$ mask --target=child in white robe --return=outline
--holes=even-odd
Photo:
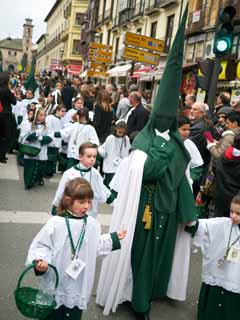
[[[202,284],[198,306],[198,320],[210,320],[214,319],[223,320],[240,319],[240,257],[240,195],[236,195],[231,201],[230,218],[223,217],[219,218],[199,219],[195,224],[192,223],[184,229],[194,236],[193,242],[195,246],[201,248],[203,261],[202,264]]]
[[[27,264],[34,262],[36,263],[35,269],[37,274],[42,276],[42,288],[49,288],[49,283],[52,278],[52,272],[45,273],[48,269],[48,263],[53,264],[57,269],[59,276],[59,285],[55,292],[56,308],[53,313],[48,316],[46,320],[81,320],[82,310],[86,310],[91,293],[94,281],[96,262],[97,255],[106,255],[113,251],[121,248],[120,240],[124,238],[126,234],[125,230],[102,235],[99,222],[95,219],[88,215],[88,211],[91,207],[91,203],[93,198],[93,191],[89,183],[84,178],[75,178],[66,185],[59,207],[59,215],[51,218],[35,237],[29,249],[27,260]],[[70,265],[77,276],[73,277]],[[79,269],[82,264],[83,270]]]
[[[111,193],[109,189],[103,184],[103,180],[98,170],[92,166],[95,165],[97,153],[97,145],[88,142],[81,145],[79,149],[79,159],[80,159],[78,164],[65,171],[59,183],[52,205],[52,214],[55,215],[56,213],[56,209],[58,206],[63,195],[66,183],[71,180],[77,177],[82,177],[89,181],[94,192],[94,196],[91,209],[88,214],[95,218],[97,217],[98,207],[98,203],[103,203],[107,202],[109,204],[113,202],[115,198],[115,195]]]
[[[124,121],[119,121],[116,125],[114,134],[109,135],[106,140],[98,149],[99,154],[103,159],[104,184],[108,187],[110,182],[112,179],[120,163],[123,159],[129,155],[130,146],[130,142],[128,137],[126,134],[127,126]]]
[[[83,108],[77,111],[78,119],[78,123],[73,124],[72,126],[68,126],[60,131],[55,133],[54,137],[61,137],[65,140],[68,139],[68,146],[67,155],[68,161],[67,168],[71,168],[71,167],[79,162],[79,155],[78,151],[81,144],[86,142],[90,142],[99,145],[99,140],[95,128],[89,124],[88,108]]]
[[[79,97],[75,98],[75,99],[73,103],[73,108],[69,109],[65,116],[63,120],[64,120],[64,123],[67,123],[72,120],[72,116],[76,113],[77,113],[77,111],[83,108],[84,108],[84,100],[82,97]]]
[[[48,145],[48,158],[46,166],[46,172],[45,170],[46,177],[52,177],[56,172],[56,166],[58,158],[58,153],[61,146],[61,142],[62,142],[61,138],[57,138],[53,137],[53,141]],[[66,109],[64,105],[58,105],[55,110],[55,113],[46,117],[46,123],[49,131],[51,132],[60,131],[62,128],[62,124],[61,120],[64,116],[66,111]]]

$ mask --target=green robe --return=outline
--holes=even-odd
[[[151,146],[148,151],[148,156],[144,166],[142,186],[137,219],[132,248],[132,256],[133,288],[132,303],[133,309],[137,312],[148,312],[150,308],[150,303],[152,300],[166,296],[171,270],[173,258],[178,225],[196,219],[196,212],[193,194],[185,176],[185,172],[189,159],[189,157],[179,137],[176,133],[171,133],[171,140],[168,142],[158,136],[155,137]],[[152,224],[150,229],[145,229],[145,223],[142,222],[145,206],[150,203],[152,214]]]

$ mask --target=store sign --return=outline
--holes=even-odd
[[[93,70],[87,70],[87,76],[92,77],[100,78],[104,78],[108,77],[108,73],[106,72],[101,72]]]
[[[139,47],[147,49],[154,51],[163,52],[164,48],[164,41],[157,39],[136,34],[128,32],[126,32],[125,39],[125,44],[137,47]]]
[[[193,12],[192,23],[195,23],[200,21],[201,11],[202,10],[198,10]]]
[[[125,49],[123,55],[124,58],[129,59],[135,61],[137,61],[152,65],[158,65],[159,63],[160,56],[157,54],[133,48],[125,47]]]

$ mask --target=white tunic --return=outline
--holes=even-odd
[[[101,235],[100,225],[97,220],[90,217],[87,218],[87,222],[85,235],[82,246],[79,252],[79,258],[87,264],[76,280],[73,280],[65,271],[71,262],[71,247],[64,217],[56,216],[51,218],[35,237],[29,249],[27,260],[27,264],[31,264],[33,260],[40,259],[44,260],[54,265],[57,269],[59,276],[59,285],[56,291],[55,297],[57,304],[57,308],[62,305],[63,305],[69,308],[77,307],[82,310],[87,309],[87,304],[89,300],[94,281],[96,262],[96,257],[99,255],[106,255],[110,253],[112,249],[112,240],[110,234]],[[69,219],[73,240],[75,245],[77,243],[83,223],[83,219]],[[43,288],[49,288],[49,283],[53,278],[53,272],[48,272],[41,277],[41,279]]]
[[[93,126],[86,124],[75,123],[71,126],[67,126],[63,129],[60,131],[61,135],[64,140],[69,139],[68,144],[67,158],[73,158],[77,160],[79,160],[79,148],[82,143],[89,142],[99,145],[99,140],[95,129]]]
[[[65,124],[71,121],[72,121],[72,116],[76,113],[77,113],[78,110],[74,108],[72,108],[69,110],[68,111],[63,118],[63,120]]]
[[[201,155],[197,147],[194,142],[189,139],[187,139],[184,141],[184,145],[188,152],[191,158],[186,170],[186,176],[190,185],[192,186],[193,182],[193,181],[190,174],[190,170],[192,169],[203,165],[203,160]]]
[[[74,178],[81,177],[87,180],[90,184],[93,190],[94,194],[94,198],[92,202],[92,208],[89,212],[89,215],[95,218],[97,217],[98,207],[98,203],[105,203],[108,198],[111,194],[110,190],[103,184],[103,180],[100,174],[97,169],[93,168],[88,172],[84,173],[83,172],[84,176],[81,176],[80,170],[79,169],[79,165],[77,166],[77,170],[75,166],[65,171],[60,181],[52,204],[56,206],[58,206],[63,196],[64,191],[66,183]]]
[[[48,131],[46,127],[45,129],[43,124],[36,125],[33,129],[32,127],[32,123],[28,121],[24,121],[21,127],[21,131],[19,141],[20,143],[25,144],[36,147],[41,149],[40,153],[35,157],[30,157],[26,155],[24,155],[25,160],[26,159],[31,159],[44,161],[48,159],[47,152],[47,145],[45,145],[41,146],[41,141],[43,137],[43,136],[48,135],[48,137],[50,133]],[[37,138],[34,142],[30,142],[25,139],[32,133],[36,133]]]
[[[53,132],[55,131],[59,132],[62,128],[62,123],[60,118],[54,115],[49,115],[46,117],[46,121],[49,132]],[[47,146],[54,147],[55,147],[59,149],[61,146],[61,138],[59,138],[53,137],[53,141]]]
[[[227,248],[232,223],[230,218],[222,217],[221,218],[201,219],[199,221],[199,226],[196,234],[193,240],[194,245],[201,248],[203,257],[202,268],[202,281],[207,284],[213,286],[218,286],[232,292],[239,293],[240,295],[240,262],[237,263],[225,261],[219,268],[218,263],[219,259],[223,259]],[[232,235],[231,236],[230,243],[231,245],[240,234],[239,225],[233,225]],[[236,244],[240,250],[240,239]]]
[[[122,159],[126,158],[129,154],[130,146],[131,148],[130,142],[128,136],[122,137],[123,138],[117,137],[111,134],[107,138],[105,142],[98,148],[98,151],[101,157],[104,158],[103,163],[103,172],[106,173],[115,173]]]

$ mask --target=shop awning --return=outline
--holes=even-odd
[[[132,76],[131,74],[130,77],[139,79],[141,76],[141,75],[149,73],[151,70],[152,72],[152,68],[150,67],[144,67],[146,68],[141,68],[137,70],[134,71]]]
[[[131,68],[132,67],[131,64],[127,64],[125,65],[117,66],[109,70],[108,71],[109,77],[126,77],[128,73],[128,72]]]
[[[68,74],[79,75],[81,73],[82,65],[80,64],[70,64],[67,66],[67,70]]]

